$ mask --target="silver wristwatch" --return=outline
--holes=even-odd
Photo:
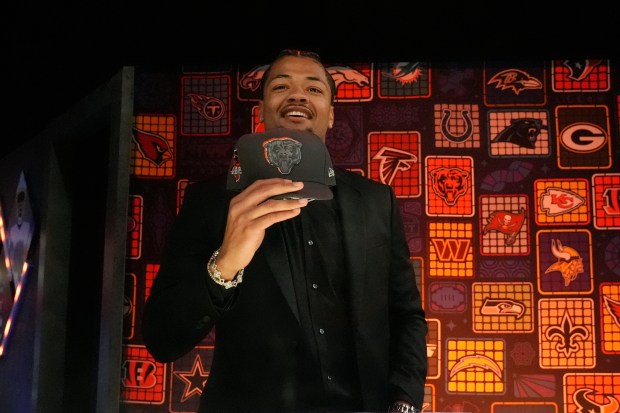
[[[388,413],[421,413],[419,409],[412,405],[408,405],[400,402],[395,402],[391,404],[390,404],[388,408]]]

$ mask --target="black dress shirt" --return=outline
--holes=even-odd
[[[349,318],[348,278],[345,270],[338,205],[334,199],[329,201],[312,201],[296,218],[280,223],[287,250],[287,254],[291,269],[303,336],[302,350],[303,358],[300,388],[300,398],[301,406],[312,408],[328,407],[340,411],[357,411],[360,407],[359,382],[357,371],[351,326]]]

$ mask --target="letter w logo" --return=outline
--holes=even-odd
[[[452,261],[463,262],[466,260],[471,241],[466,239],[439,239],[433,238],[432,241],[440,261]]]

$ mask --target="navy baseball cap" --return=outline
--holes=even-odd
[[[327,148],[323,141],[316,135],[308,131],[304,131],[279,128],[263,132],[243,135],[238,140],[235,146],[227,177],[227,189],[234,191],[240,191],[244,189],[257,179],[282,178],[303,182],[304,186],[301,190],[272,197],[274,199],[295,199],[306,198],[312,200],[328,200],[333,198],[333,193],[329,187],[336,185],[335,175],[331,159]]]

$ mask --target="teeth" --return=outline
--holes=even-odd
[[[291,111],[286,113],[286,116],[298,116],[306,118],[307,117],[306,114],[300,111]]]

